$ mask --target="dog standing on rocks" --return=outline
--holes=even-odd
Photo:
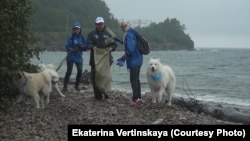
[[[25,96],[29,96],[33,98],[35,102],[36,106],[36,108],[40,108],[40,103],[41,101],[41,106],[44,110],[45,104],[49,104],[49,101],[50,95],[52,91],[52,85],[51,76],[48,71],[42,71],[44,72],[35,73],[21,72],[17,72],[12,79],[14,86],[18,89],[21,94],[17,102],[20,102],[23,98]]]
[[[42,63],[38,64],[38,70],[36,71],[41,72],[46,70],[47,71],[48,71],[51,76],[52,82],[52,88],[53,88],[58,92],[60,96],[65,97],[65,96],[60,90],[58,85],[59,79],[59,75],[56,70],[56,67],[52,64],[45,64]]]
[[[151,91],[152,97],[152,102],[155,103],[165,103],[166,98],[165,98],[167,93],[168,99],[168,105],[171,105],[171,100],[172,96],[174,93],[176,82],[176,78],[174,73],[172,69],[168,66],[161,63],[159,58],[156,59],[150,58],[148,63],[147,72],[147,78],[149,86]]]

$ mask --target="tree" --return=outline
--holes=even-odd
[[[141,28],[139,26],[138,28],[141,32],[149,41],[151,45],[152,46],[153,46],[152,50],[193,50],[194,48],[194,43],[190,36],[183,31],[186,29],[185,25],[180,23],[177,19],[174,18],[172,19],[167,18],[164,22],[161,22],[157,24],[155,23],[151,23],[149,26]]]
[[[0,56],[1,60],[0,65],[0,76],[2,81],[0,81],[0,108],[4,108],[4,107],[8,106],[16,95],[16,91],[13,87],[12,82],[12,76],[19,70],[25,70],[25,66],[30,62],[30,58],[33,58],[34,54],[39,60],[39,49],[33,46],[36,42],[34,35],[31,31],[32,27],[30,23],[30,17],[33,12],[31,5],[31,0],[1,0],[0,3],[0,44],[0,50],[1,48]]]

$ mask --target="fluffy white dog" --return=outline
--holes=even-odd
[[[65,97],[65,96],[60,90],[58,84],[59,79],[59,75],[56,70],[56,67],[52,64],[45,64],[42,63],[38,64],[38,70],[36,71],[40,72],[45,71],[45,70],[49,72],[52,78],[52,87],[58,92],[60,96]]]
[[[161,64],[160,59],[158,58],[156,59],[150,58],[148,62],[147,73],[147,78],[149,86],[151,91],[152,97],[152,102],[155,103],[164,103],[166,99],[166,93],[168,96],[168,105],[171,105],[171,99],[175,89],[176,81],[175,75],[173,71],[169,66]]]
[[[48,71],[45,71],[37,73],[19,72],[13,76],[13,83],[16,88],[18,89],[21,94],[19,97],[18,102],[20,102],[23,98],[25,96],[29,96],[33,98],[35,102],[36,106],[36,108],[40,108],[40,101],[41,103],[41,107],[44,108],[44,103],[45,101],[47,105],[49,102],[50,94],[52,90],[52,85],[51,76]]]

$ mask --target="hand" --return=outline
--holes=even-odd
[[[88,50],[84,47],[85,46],[81,44],[81,45],[78,46],[79,50],[84,51]]]
[[[80,49],[84,49],[84,45],[81,44],[77,47]]]
[[[113,50],[111,49],[113,48],[109,47],[107,48],[106,49],[106,50],[111,52]]]
[[[120,67],[124,66],[125,62],[125,61],[120,58],[117,60],[117,62],[118,60],[117,65],[119,65],[119,67]]]

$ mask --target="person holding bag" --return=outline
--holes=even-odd
[[[104,20],[102,17],[97,17],[95,21],[95,29],[88,34],[87,41],[87,45],[90,50],[90,60],[89,64],[91,67],[91,80],[94,92],[94,95],[96,100],[100,100],[104,98],[106,99],[110,97],[108,96],[107,91],[109,90],[103,90],[106,89],[99,85],[99,81],[106,81],[109,85],[107,86],[111,87],[111,79],[110,70],[107,69],[112,65],[113,61],[113,58],[111,52],[115,51],[117,47],[117,44],[112,40],[112,36],[110,32],[105,25]],[[109,55],[108,58],[109,58],[108,63],[106,61],[104,66],[100,66],[100,63],[96,63],[104,60],[98,59],[101,51],[102,53],[103,51],[103,56]],[[97,70],[102,70],[105,69],[105,71],[110,73],[104,74],[109,76],[107,77],[102,77],[101,73]],[[96,57],[99,53],[98,57],[99,56],[97,59]],[[105,53],[109,52],[108,53],[108,54]]]

